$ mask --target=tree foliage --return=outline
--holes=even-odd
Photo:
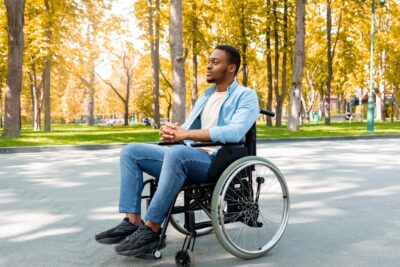
[[[25,11],[24,44],[20,117],[23,123],[30,122],[35,130],[50,129],[50,122],[63,122],[86,121],[89,125],[111,117],[123,119],[134,116],[138,119],[152,117],[157,128],[161,117],[171,118],[174,100],[180,85],[182,109],[188,113],[197,97],[208,85],[205,78],[206,66],[209,54],[217,44],[225,43],[237,47],[242,56],[242,66],[237,78],[240,83],[256,90],[261,105],[277,112],[276,126],[287,120],[292,111],[293,85],[297,84],[295,93],[298,98],[293,129],[298,130],[301,114],[309,120],[315,111],[328,118],[348,111],[348,103],[356,96],[362,98],[369,88],[370,30],[371,17],[370,2],[340,0],[336,1],[318,0],[306,1],[303,75],[294,76],[295,65],[296,1],[258,0],[229,1],[225,0],[194,0],[182,1],[182,46],[180,54],[174,56],[183,63],[184,71],[177,80],[172,71],[170,41],[171,1],[161,0],[132,1],[86,0],[33,0],[26,2]],[[399,74],[400,34],[400,1],[394,0],[376,8],[376,28],[374,57],[377,119],[386,117],[385,105],[388,95],[400,100],[397,94],[400,83]],[[6,114],[5,108],[6,74],[8,70],[8,38],[5,2],[1,1],[0,10],[0,127]],[[129,23],[127,18],[121,15],[121,4],[131,10],[130,17],[135,23]],[[330,30],[327,15],[329,2],[332,23]],[[126,59],[125,64],[121,47],[125,47]],[[330,50],[328,46],[328,31],[330,35]],[[113,86],[105,84],[102,79]]]

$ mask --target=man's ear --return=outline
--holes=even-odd
[[[235,73],[236,67],[236,65],[234,64],[230,64],[228,68],[228,71],[231,73]]]

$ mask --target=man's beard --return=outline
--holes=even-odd
[[[208,79],[206,79],[207,83],[215,83],[219,80],[213,77]],[[221,76],[222,77],[226,77],[228,72],[228,68],[226,68],[223,72]]]
[[[215,83],[216,79],[215,78],[211,78],[206,80],[208,84],[209,83]]]

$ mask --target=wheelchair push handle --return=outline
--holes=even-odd
[[[261,109],[260,108],[260,113],[264,115],[271,116],[269,117],[273,117],[275,116],[275,112],[269,110]]]

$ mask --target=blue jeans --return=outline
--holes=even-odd
[[[160,146],[152,144],[138,144],[126,145],[121,151],[120,159],[121,177],[119,211],[122,213],[141,213],[141,197],[143,186],[143,172],[155,177],[158,179],[158,187],[151,202],[144,220],[161,224],[166,217],[169,208],[185,182],[198,183],[209,182],[209,178],[207,174],[208,169],[212,161],[213,157],[206,152],[183,145],[176,145],[169,147]]]

